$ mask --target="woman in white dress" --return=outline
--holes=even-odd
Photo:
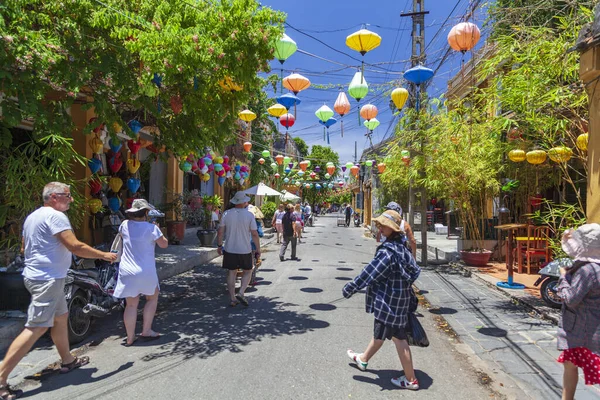
[[[147,221],[148,211],[156,209],[144,199],[136,199],[126,213],[129,218],[120,225],[119,232],[122,237],[123,250],[119,267],[118,281],[113,295],[118,298],[126,298],[126,306],[123,319],[127,334],[125,346],[131,346],[137,338],[135,334],[136,321],[140,293],[147,297],[143,313],[143,328],[139,337],[146,340],[158,339],[161,335],[151,329],[157,306],[159,291],[159,286],[155,260],[155,245],[165,249],[168,245],[168,241],[163,235],[158,226]]]

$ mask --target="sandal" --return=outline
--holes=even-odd
[[[70,372],[83,366],[88,364],[89,362],[89,358],[88,356],[85,356],[81,357],[75,357],[74,361],[68,364],[61,364],[60,372],[61,374],[65,374]]]
[[[153,334],[155,335],[138,335],[138,339],[139,338],[144,341],[149,341],[156,340],[161,338],[161,335],[158,333]]]
[[[235,297],[236,297],[237,300],[245,306],[247,307],[249,304],[247,300],[243,295],[238,293]]]
[[[231,301],[229,306],[232,307],[234,307],[238,305],[240,303],[237,301]]]
[[[124,343],[121,344],[125,347],[130,347],[135,344],[138,339],[138,337],[135,337],[131,343],[127,343],[127,339],[126,338]]]
[[[23,395],[23,391],[19,389],[13,389],[7,384],[5,385],[0,385],[0,391],[6,391],[7,393],[0,395],[0,399],[3,400],[14,400],[19,398]]]

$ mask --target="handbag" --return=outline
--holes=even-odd
[[[429,346],[429,341],[425,331],[419,321],[415,314],[411,312],[408,314],[407,337],[408,343],[410,346],[427,347]]]
[[[119,263],[121,260],[121,258],[123,250],[123,241],[121,233],[117,233],[111,245],[110,250],[111,253],[116,253],[117,255],[117,259],[116,257],[115,263]]]

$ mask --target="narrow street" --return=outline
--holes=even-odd
[[[229,307],[225,291],[225,274],[219,267],[220,259],[164,282],[161,286],[163,293],[155,326],[164,336],[156,342],[142,343],[129,348],[121,346],[123,329],[118,317],[101,321],[95,327],[96,333],[86,351],[91,359],[90,365],[66,375],[49,376],[38,382],[28,379],[22,386],[28,399],[98,399],[107,397],[133,399],[299,399],[319,398],[323,399],[374,398],[483,399],[504,398],[492,390],[501,386],[472,366],[477,363],[457,350],[456,340],[439,328],[440,318],[421,307],[422,321],[431,341],[430,347],[412,349],[421,390],[415,393],[402,391],[391,384],[389,379],[399,375],[401,367],[393,345],[388,342],[372,360],[366,373],[359,371],[346,356],[347,347],[362,352],[372,335],[373,317],[364,313],[364,295],[359,294],[348,300],[341,298],[341,288],[372,258],[376,245],[374,240],[362,237],[363,229],[336,227],[336,217],[319,217],[315,227],[307,228],[306,237],[298,248],[299,261],[290,261],[289,248],[285,263],[278,260],[278,245],[272,244],[263,254],[265,260],[259,274],[261,283],[248,292],[249,307]]]

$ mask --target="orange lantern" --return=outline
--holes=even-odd
[[[265,159],[263,158],[261,158],[258,160],[259,164],[263,165],[265,163]]]
[[[350,172],[356,177],[358,176],[359,171],[359,167],[355,165],[350,168]]]
[[[275,159],[278,165],[282,165],[284,160],[284,156],[280,154],[275,157]]]
[[[335,173],[336,167],[334,165],[331,165],[327,166],[327,172],[331,175],[332,175]]]
[[[386,164],[384,163],[380,163],[378,164],[377,165],[378,171],[379,173],[383,173],[384,172],[386,168]]]
[[[360,113],[361,117],[368,121],[369,121],[374,118],[378,115],[378,111],[377,107],[371,104],[366,104],[361,108]]]
[[[479,28],[474,24],[470,22],[463,22],[454,26],[448,34],[448,42],[451,48],[457,51],[461,51],[463,53],[474,48],[481,36]]]
[[[300,161],[299,166],[302,171],[306,171],[306,170],[308,166],[308,161],[305,160],[301,162]]]
[[[250,151],[252,147],[252,143],[250,142],[245,142],[243,145],[244,151],[246,152],[250,152]]]
[[[294,93],[296,95],[301,91],[308,88],[311,84],[309,79],[297,73],[294,73],[284,78],[283,79],[283,86]]]

